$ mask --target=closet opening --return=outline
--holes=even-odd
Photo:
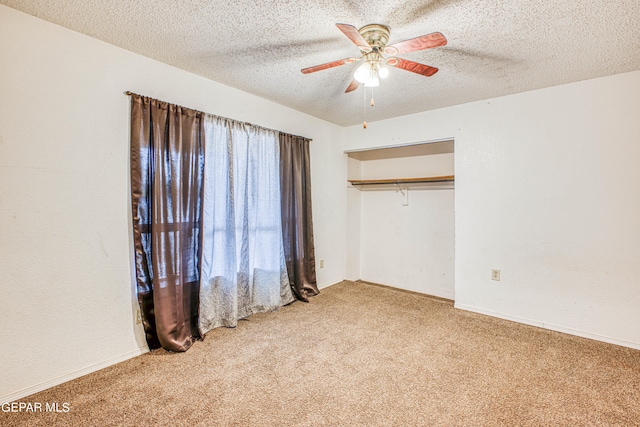
[[[455,228],[455,206],[454,141],[452,137],[444,140],[344,151],[347,157],[348,203],[348,279],[365,281],[417,292],[451,300],[455,298],[454,256]]]

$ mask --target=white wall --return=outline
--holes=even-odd
[[[454,189],[417,189],[409,187],[408,206],[402,206],[402,195],[393,189],[362,191],[361,200],[361,233],[360,276],[362,280],[386,285],[454,300]]]
[[[640,72],[632,72],[372,123],[365,130],[357,126],[346,128],[347,149],[362,148],[454,137],[456,181],[455,202],[455,291],[456,307],[636,348],[640,348],[640,184]],[[502,270],[502,281],[489,280],[492,267]]]
[[[384,179],[407,178],[419,178],[433,176],[441,176],[454,175],[454,153],[436,153],[431,154],[417,155],[412,156],[366,160],[361,162],[361,175],[362,179]]]
[[[136,301],[132,275],[129,184],[129,98],[123,94],[127,90],[196,109],[312,138],[312,181],[317,258],[325,259],[325,269],[318,269],[318,282],[322,288],[345,278],[346,222],[346,161],[342,153],[344,131],[340,127],[104,43],[35,18],[0,5],[0,221],[0,355],[0,402],[10,401],[147,351],[141,327],[135,324]]]
[[[347,263],[346,276],[347,280],[355,281],[361,279],[361,266],[360,261],[361,245],[360,247],[361,235],[361,195],[359,190],[349,185],[345,180],[344,185],[347,190],[347,220],[346,265]],[[363,162],[347,156],[347,179],[361,179],[361,163]]]

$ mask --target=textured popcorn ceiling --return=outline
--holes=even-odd
[[[365,2],[342,0],[301,1],[295,0],[266,1],[172,0],[0,0],[5,5],[132,51],[341,125],[361,123],[365,108],[367,121],[371,121],[561,84],[640,69],[640,0],[392,0]],[[449,42],[447,46],[400,56],[440,68],[435,76],[427,78],[395,68],[375,91],[376,107],[365,107],[363,88],[348,94],[343,93],[357,64],[351,64],[308,75],[300,73],[301,68],[351,56],[358,56],[359,50],[335,27],[335,23],[347,23],[359,27],[371,23],[381,23],[391,27],[390,43],[437,31],[443,32]]]

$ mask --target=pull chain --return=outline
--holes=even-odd
[[[367,107],[366,109],[367,93],[367,89],[365,85],[363,88],[364,97],[363,110],[363,128],[365,129],[367,128],[366,115]]]
[[[364,93],[363,118],[363,128],[366,129],[367,127],[366,117],[367,105],[366,107],[368,95],[367,97],[367,88],[365,85],[364,89]],[[371,89],[371,95],[370,106],[374,108],[375,104],[373,92],[374,90],[372,86]]]

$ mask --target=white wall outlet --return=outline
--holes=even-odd
[[[322,258],[319,262],[319,264],[320,268],[324,268],[324,261]]]
[[[491,279],[496,281],[500,281],[500,270],[498,269],[492,269],[491,272]]]

